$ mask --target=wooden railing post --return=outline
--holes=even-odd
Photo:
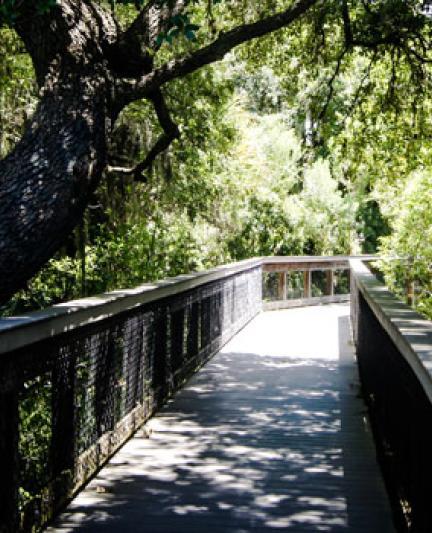
[[[170,356],[171,370],[173,374],[175,388],[183,378],[176,375],[180,372],[184,365],[184,355],[185,357],[184,348],[185,326],[185,311],[184,307],[180,307],[179,309],[171,310],[170,333],[171,344],[170,349]]]
[[[334,271],[332,270],[327,270],[326,273],[326,295],[333,296],[334,294]]]
[[[311,296],[311,270],[306,270],[308,271],[304,271],[303,277],[304,283],[304,298],[310,298]]]
[[[408,280],[406,284],[406,293],[407,301],[408,305],[413,306],[415,305],[415,282],[411,280]]]
[[[153,373],[153,382],[152,386],[156,405],[160,405],[166,397],[169,388],[168,383],[169,379],[168,358],[168,324],[169,320],[168,315],[168,307],[164,305],[155,310],[154,329],[154,359],[152,371]]]
[[[287,291],[286,276],[286,272],[279,272],[278,275],[278,299],[281,300],[286,300],[287,298]]]

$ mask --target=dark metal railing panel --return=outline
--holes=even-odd
[[[227,272],[219,269],[220,276],[200,277],[202,284],[190,283],[184,291],[173,290],[171,294],[159,299],[149,298],[139,305],[128,306],[117,313],[111,313],[59,334],[50,334],[36,342],[24,342],[20,348],[9,352],[4,350],[0,358],[0,532],[30,531],[47,522],[53,514],[118,448],[162,403],[234,334],[261,310],[261,263],[245,262],[242,267]],[[27,324],[27,331],[34,326]]]
[[[428,427],[432,420],[432,323],[424,319],[392,295],[371,273],[366,266],[357,261],[351,261],[351,313],[354,339],[356,344],[359,367],[363,390],[370,412],[378,452],[394,507],[398,509],[401,527],[409,531],[428,533],[432,530],[432,512],[430,484],[432,477],[432,437]]]
[[[0,355],[34,343],[38,342],[110,317],[135,308],[147,303],[159,301],[165,298],[172,298],[177,294],[183,294],[187,291],[207,285],[214,281],[219,281],[252,268],[262,267],[262,258],[254,258],[227,265],[221,266],[207,271],[183,275],[143,285],[132,289],[118,290],[96,296],[55,305],[47,309],[32,313],[28,316],[13,317],[0,319]]]

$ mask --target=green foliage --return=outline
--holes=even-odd
[[[81,275],[79,259],[66,256],[58,256],[52,259],[29,283],[27,289],[16,293],[9,303],[4,315],[12,315],[27,312],[36,309],[44,308],[64,300],[76,298],[80,295],[80,281]],[[92,257],[89,255],[87,261],[87,269],[88,275],[93,280],[93,272],[91,266]]]
[[[0,114],[1,118],[0,125],[0,158],[5,156],[21,137],[25,123],[33,111],[37,100],[36,96],[37,92],[36,85],[34,81],[34,73],[29,56],[25,52],[24,46],[14,31],[0,27]]]
[[[354,228],[351,200],[342,196],[337,181],[331,174],[328,161],[319,160],[308,163],[304,161],[304,153],[301,142],[290,123],[289,116],[282,114],[259,117],[240,110],[233,116],[240,128],[239,135],[240,141],[225,166],[225,177],[232,182],[232,197],[242,199],[241,208],[237,202],[231,206],[225,206],[233,210],[229,222],[227,246],[231,257],[236,259],[259,255],[280,255],[342,253],[349,253],[351,239]]]
[[[415,281],[418,289],[416,296],[416,306],[418,310],[432,318],[432,178],[432,171],[419,171],[410,176],[404,192],[392,201],[390,220],[392,233],[388,236],[383,238],[381,250],[385,257],[382,266],[386,281],[392,290],[403,296],[408,282]]]
[[[378,202],[366,196],[359,207],[356,215],[358,226],[359,236],[361,243],[362,253],[371,254],[377,253],[380,238],[389,235],[390,229],[388,222],[382,215]]]

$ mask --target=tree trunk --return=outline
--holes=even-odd
[[[114,82],[103,51],[116,37],[116,27],[109,15],[90,3],[77,0],[59,0],[46,18],[25,12],[22,22],[18,20],[16,28],[31,55],[41,89],[41,98],[36,111],[23,137],[13,152],[0,163],[0,302],[4,302],[26,283],[60,247],[81,218],[89,197],[99,182],[107,162],[106,146],[114,116],[112,100],[114,92]]]
[[[24,136],[14,151],[0,163],[0,271],[0,301],[5,301],[55,253],[81,218],[89,196],[99,182],[106,163],[106,145],[112,119],[109,98],[111,84],[103,70],[92,65],[87,74],[81,70],[79,76],[70,75],[68,80],[60,80],[56,87],[42,97],[34,117]]]

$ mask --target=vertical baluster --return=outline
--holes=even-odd
[[[0,533],[15,533],[18,529],[18,497],[19,475],[19,454],[18,450],[19,436],[19,425],[18,394],[15,390],[11,392],[0,393],[0,471],[1,475],[0,480]]]
[[[326,295],[333,296],[334,294],[334,271],[332,270],[327,270],[326,273]]]
[[[192,303],[190,311],[189,320],[189,328],[188,333],[187,344],[188,358],[193,358],[197,356],[199,352],[199,327],[200,305],[198,301]]]
[[[162,402],[168,387],[167,381],[168,371],[167,367],[168,363],[167,349],[168,341],[167,328],[168,330],[168,311],[166,307],[162,307],[155,312],[154,331],[154,350],[153,387],[155,394],[156,404]]]
[[[184,361],[183,345],[185,317],[185,311],[183,307],[176,310],[171,313],[171,369],[173,374],[174,384],[175,387],[182,381],[182,368]]]
[[[278,299],[281,300],[286,300],[287,298],[287,289],[286,276],[286,272],[279,272],[278,275]]]
[[[222,326],[223,312],[222,301],[223,303],[222,294],[222,288],[223,287],[219,286],[219,290],[214,294],[213,299],[213,306],[212,329],[213,333],[212,336],[212,340],[219,338],[222,333]],[[245,284],[245,292],[244,297],[247,302],[247,292],[247,284]]]
[[[97,361],[96,372],[96,413],[97,435],[98,438],[108,431],[113,429],[114,423],[115,396],[117,391],[116,376],[116,338],[115,334],[111,329],[104,337],[102,349]]]
[[[306,299],[311,297],[311,272],[310,270],[306,270],[303,275],[304,289],[304,298]]]
[[[207,349],[211,341],[211,297],[210,295],[202,299],[201,304],[201,350]]]
[[[74,401],[76,366],[76,345],[73,343],[60,349],[56,356],[52,373],[52,429],[51,452],[54,481],[55,479],[53,510],[67,497],[73,479],[75,444],[75,408]]]

